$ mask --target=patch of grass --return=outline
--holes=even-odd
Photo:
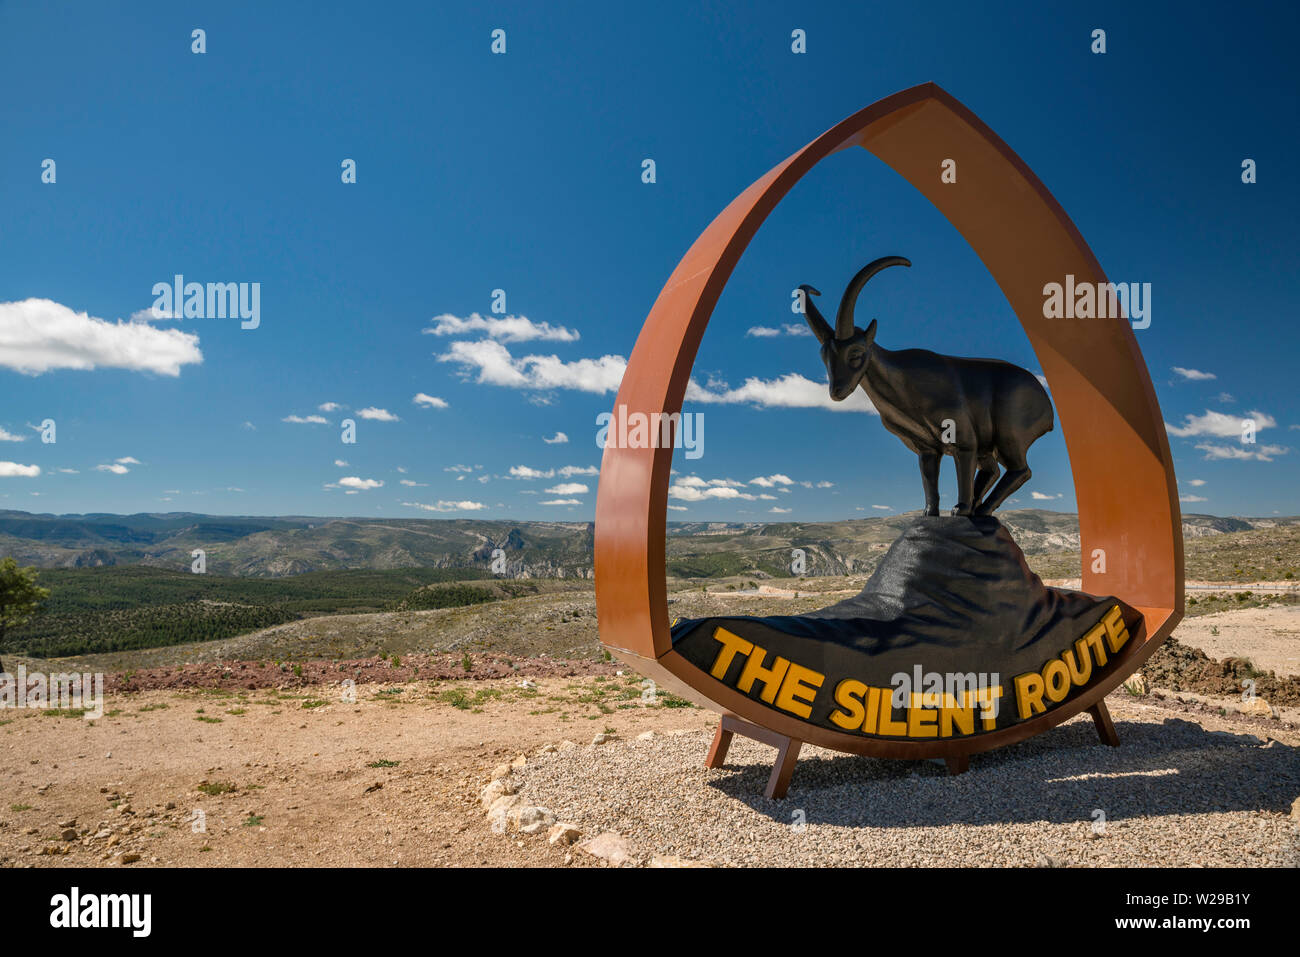
[[[657,706],[664,708],[695,708],[694,704],[688,700],[664,691],[658,691],[656,696],[657,698]]]
[[[241,708],[233,708],[227,710],[226,713],[233,716],[241,716],[247,714],[247,709]]]
[[[149,712],[159,710],[165,710],[170,706],[166,703],[152,703],[147,705],[143,706],[138,709],[139,713]]]
[[[264,817],[260,815],[250,814],[247,819],[243,822],[242,826],[251,827],[262,826],[264,819]]]
[[[472,696],[463,689],[459,688],[453,688],[437,693],[435,699],[461,710],[472,710],[481,711],[481,706],[487,701],[502,697],[502,692],[498,689],[478,689]]]
[[[80,718],[84,716],[89,709],[82,708],[80,709],[50,709],[42,711],[42,714],[47,717],[71,717]]]
[[[33,809],[31,805],[17,803],[9,805],[11,812],[19,813]]]
[[[461,665],[464,671],[467,673],[471,672],[473,668],[473,662],[470,655],[467,651],[463,656],[461,661]]]
[[[216,796],[237,791],[237,786],[232,782],[215,781],[217,782],[205,782],[198,785],[196,789],[202,793],[209,796]]]
[[[301,706],[304,709],[312,709],[329,704],[328,700],[320,699],[309,699],[302,701]]]
[[[390,768],[397,767],[400,763],[400,761],[394,761],[385,759],[381,759],[370,763],[367,766],[371,768]]]
[[[204,715],[197,715],[195,719],[196,720],[207,723],[222,723],[223,719]]]

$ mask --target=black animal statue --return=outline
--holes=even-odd
[[[854,310],[861,290],[872,277],[891,265],[911,266],[906,258],[891,255],[871,262],[853,277],[841,300],[833,330],[810,299],[821,294],[809,285],[802,285],[806,321],[821,344],[821,355],[828,372],[830,396],[841,402],[861,385],[878,411],[884,426],[918,455],[925,496],[925,515],[939,515],[938,475],[942,455],[952,455],[956,462],[958,501],[951,515],[989,515],[1032,476],[1025,457],[1030,444],[1053,428],[1053,408],[1045,389],[1032,373],[1005,361],[951,357],[920,349],[887,350],[875,342],[877,322],[873,318],[865,331],[854,326]],[[999,480],[999,465],[1007,469]]]

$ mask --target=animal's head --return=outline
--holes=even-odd
[[[837,402],[849,397],[860,384],[867,370],[874,344],[877,322],[873,319],[865,331],[854,326],[854,313],[857,299],[863,287],[874,275],[887,267],[896,265],[911,266],[910,261],[902,257],[890,256],[875,260],[857,273],[850,282],[841,299],[834,328],[824,319],[811,297],[821,295],[819,291],[806,284],[799,287],[804,293],[805,319],[822,346],[821,355],[828,372],[830,395]]]

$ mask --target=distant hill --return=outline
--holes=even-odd
[[[501,549],[506,578],[591,578],[593,530],[591,523],[524,521],[221,516],[186,513],[55,515],[0,510],[0,556],[13,555],[20,563],[45,568],[76,568],[135,565],[189,572],[192,550],[203,549],[210,574],[271,579],[325,571],[426,568],[479,570],[491,574],[494,549]],[[804,549],[809,575],[868,573],[902,527],[917,516],[912,513],[825,523],[779,523],[673,522],[668,525],[668,572],[680,578],[705,578],[729,575],[788,575],[792,549]],[[1080,547],[1076,515],[1026,508],[998,515],[1027,554],[1068,553]],[[1296,518],[1266,519],[1184,515],[1184,531],[1189,539],[1296,524]]]

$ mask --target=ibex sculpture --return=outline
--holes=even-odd
[[[1053,409],[1047,393],[1036,377],[1026,370],[1001,360],[958,358],[919,349],[890,351],[875,343],[877,322],[873,318],[865,331],[854,326],[855,305],[862,288],[875,274],[892,265],[911,266],[907,259],[893,255],[872,261],[853,277],[841,300],[833,330],[810,299],[821,294],[809,285],[802,285],[806,320],[821,344],[821,355],[828,372],[830,396],[836,401],[847,399],[860,384],[881,416],[883,425],[919,456],[927,516],[939,515],[938,475],[942,455],[953,455],[956,464],[959,498],[952,515],[989,515],[1032,476],[1025,457],[1030,444],[1053,428]],[[998,481],[999,464],[1007,469]]]

